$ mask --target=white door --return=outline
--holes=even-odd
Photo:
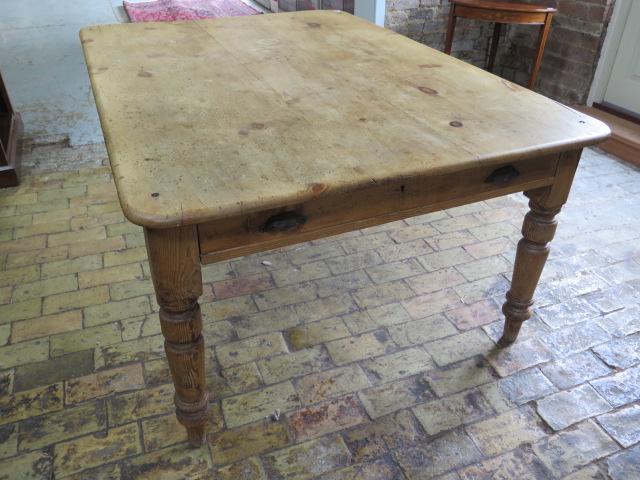
[[[630,9],[626,18],[624,28],[609,80],[603,98],[604,102],[634,113],[640,116],[640,0],[631,1]]]

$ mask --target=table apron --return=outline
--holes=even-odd
[[[462,6],[456,6],[454,16],[492,22],[505,23],[528,24],[532,25],[545,24],[549,13],[523,12],[518,12],[502,10],[495,10],[481,9]]]
[[[402,219],[553,184],[558,160],[557,154],[498,165],[487,166],[437,175],[421,176],[386,182],[380,182],[356,191],[333,195],[321,196],[305,203],[286,206],[197,225],[202,264],[207,264],[259,252],[382,224]],[[284,231],[265,231],[264,225],[271,219],[286,212],[303,223]],[[517,170],[517,177],[501,176],[491,179],[492,173],[504,171],[506,166],[506,172]]]

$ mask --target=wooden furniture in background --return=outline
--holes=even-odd
[[[167,354],[176,391],[175,403],[179,420],[186,426],[191,445],[203,444],[210,405],[204,378],[204,345],[198,297],[202,294],[201,265],[354,230],[525,190],[532,210],[526,215],[516,257],[512,285],[503,308],[506,320],[501,346],[515,341],[522,322],[530,317],[533,297],[556,226],[556,215],[566,200],[583,147],[600,142],[610,134],[604,124],[472,66],[351,15],[332,11],[307,11],[294,13],[153,24],[125,24],[84,28],[80,33],[122,210],[131,222],[143,226]]]
[[[349,13],[354,14],[355,4],[354,0],[278,0],[278,12],[289,12],[305,10],[316,10],[320,9],[333,10],[341,10]]]
[[[501,30],[502,24],[518,24],[541,25],[536,47],[536,55],[527,88],[532,89],[535,84],[553,14],[558,9],[545,6],[496,0],[450,0],[451,4],[445,42],[444,52],[450,55],[457,17],[495,22],[487,69],[489,73],[493,71]]]
[[[23,124],[20,115],[13,110],[2,76],[0,75],[0,187],[15,186],[19,184],[19,176],[21,153],[20,142],[23,130]]]

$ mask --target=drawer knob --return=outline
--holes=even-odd
[[[307,218],[295,212],[282,212],[271,217],[258,229],[262,232],[285,232],[293,230],[306,222]]]
[[[494,171],[485,179],[485,183],[505,183],[510,181],[518,177],[519,173],[513,166],[509,165],[509,166],[500,167]]]

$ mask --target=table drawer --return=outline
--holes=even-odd
[[[347,192],[332,194],[330,186],[313,186],[316,197],[306,202],[210,222],[198,226],[202,263],[208,263],[311,240],[473,202],[515,192],[553,184],[558,155],[549,155],[500,165],[483,166],[455,172],[412,177],[396,181],[371,181],[370,185]]]

